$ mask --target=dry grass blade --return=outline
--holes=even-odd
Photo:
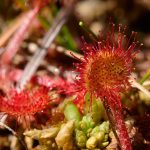
[[[150,79],[149,81],[145,81],[143,84],[143,86],[150,86]]]
[[[13,135],[17,137],[20,142],[24,147],[26,150],[28,150],[28,149],[25,143],[24,142],[16,132],[11,128],[4,123],[0,121],[0,126],[1,126],[5,128],[10,131]]]
[[[63,53],[67,56],[68,56],[75,59],[79,59],[83,57],[83,55],[76,52],[70,51],[71,50],[66,50],[66,49],[60,46],[57,46],[56,49],[58,52]]]
[[[24,13],[20,15],[4,30],[0,37],[0,47],[2,47],[12,35],[18,28],[21,24],[24,19],[24,18],[26,15],[25,14],[27,13]]]
[[[68,17],[72,10],[72,7],[66,7],[68,8],[63,8],[59,13],[55,19],[50,29],[47,33],[43,39],[41,44],[41,48],[38,49],[32,58],[28,63],[25,68],[21,79],[17,85],[17,88],[18,90],[23,89],[27,81],[30,80],[30,79],[37,69],[43,59],[47,53],[47,50],[51,44],[52,43],[59,32],[61,28],[65,23],[66,22]]]
[[[134,87],[140,90],[141,91],[150,98],[150,92],[140,84],[137,82],[136,81],[136,80],[131,77],[130,80],[130,84],[131,82],[132,87]]]

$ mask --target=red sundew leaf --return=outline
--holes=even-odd
[[[80,112],[83,113],[85,112],[83,111],[84,109],[85,104],[84,95],[85,97],[84,93],[77,92],[77,94],[76,92],[77,96],[74,100],[73,103],[78,107]]]
[[[84,41],[84,44],[82,50],[84,53],[84,57],[82,58],[80,63],[75,64],[76,70],[79,74],[76,80],[76,85],[78,88],[78,92],[85,94],[88,93],[102,99],[103,102],[108,115],[109,117],[109,112],[113,116],[109,118],[113,125],[118,134],[116,134],[122,150],[132,150],[131,144],[123,118],[121,102],[120,97],[120,93],[125,91],[131,86],[129,82],[129,78],[133,69],[132,62],[135,56],[135,50],[137,46],[138,42],[136,41],[131,42],[131,38],[135,39],[135,34],[136,33],[132,32],[131,37],[126,42],[125,27],[121,33],[121,25],[119,25],[117,39],[114,35],[114,29],[115,25],[113,23],[111,32],[106,33],[106,39],[98,41],[96,44],[89,44]],[[82,100],[81,98],[78,99]]]
[[[26,35],[33,24],[30,23],[33,22],[36,17],[36,16],[42,7],[43,7],[49,2],[46,0],[45,1],[39,0],[34,0],[34,5],[33,9],[30,10],[25,14],[26,16],[22,22],[22,23],[14,35],[10,40],[7,46],[6,45],[6,50],[2,56],[1,57],[1,62],[6,64],[10,63],[12,59],[15,55],[19,49],[22,43],[26,36]]]
[[[57,91],[57,93],[64,94],[66,94],[68,96],[73,94],[76,88],[75,89],[75,84],[65,80],[66,79],[64,79],[60,77],[52,77],[45,75],[46,76],[38,77],[40,76],[35,76],[31,79],[31,83],[36,84],[47,87],[48,88],[50,89],[48,90],[56,89]]]
[[[20,79],[22,75],[22,70],[14,68],[12,68],[8,74],[8,79],[11,81],[15,81],[15,82],[20,80]]]
[[[2,56],[1,57],[1,62],[7,64],[5,63],[10,63],[12,59],[16,53],[19,49],[22,43],[25,38],[26,34],[25,34],[29,29],[31,26],[31,22],[35,17],[39,10],[38,6],[37,8],[36,6],[34,9],[29,11],[29,12],[26,13],[26,17],[22,22],[22,23],[19,28],[14,35],[10,40],[7,46],[6,45],[6,50]]]
[[[14,89],[12,90],[4,97],[1,96],[0,99],[0,104],[1,106],[0,111],[3,112],[4,112],[9,115],[18,118],[20,117],[23,118],[27,116],[31,116],[38,112],[40,112],[45,109],[48,105],[50,100],[50,98],[48,94],[49,90],[45,87],[42,87],[41,85],[41,87],[28,90],[27,89],[20,92],[18,92]]]
[[[7,93],[7,91],[8,91],[14,86],[13,84],[20,79],[22,74],[22,70],[18,69],[15,68],[8,65],[3,64],[3,66],[1,63],[0,68],[0,89]]]

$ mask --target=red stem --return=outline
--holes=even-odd
[[[103,101],[105,109],[111,124],[112,124],[112,128],[114,133],[116,137],[119,142],[121,149],[122,150],[132,150],[131,142],[125,125],[124,119],[120,105],[115,103],[109,102],[109,100],[105,99],[105,101]]]
[[[19,49],[22,43],[26,36],[26,33],[30,28],[32,24],[33,20],[38,12],[40,8],[39,7],[38,5],[37,7],[36,7],[28,12],[27,11],[26,17],[23,21],[21,25],[14,35],[9,42],[6,48],[6,50],[2,56],[1,58],[1,62],[4,63],[8,63],[6,64],[10,63],[12,59],[16,53]]]

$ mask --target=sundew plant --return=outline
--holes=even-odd
[[[139,22],[140,18],[140,11],[148,9],[148,2],[141,2],[127,1],[123,3],[121,1],[81,0],[62,0],[8,0],[4,2],[0,2],[0,128],[0,150],[12,149],[19,150],[80,150],[147,150],[150,146],[150,138],[149,134],[150,124],[150,91],[149,46],[149,27],[147,30],[148,20]],[[139,41],[143,41],[145,46],[141,46]],[[140,6],[143,7],[137,11]],[[142,25],[144,21],[144,30]],[[125,10],[129,7],[129,11]],[[138,5],[138,8],[134,7]]]
[[[125,92],[130,86],[129,80],[133,67],[132,63],[135,56],[135,49],[138,41],[135,41],[130,44],[130,40],[126,39],[126,36],[124,32],[125,28],[121,28],[121,25],[118,26],[118,34],[115,38],[114,31],[115,26],[113,23],[111,31],[106,34],[106,40],[100,40],[95,44],[89,44],[85,42],[82,50],[84,53],[84,58],[81,59],[81,63],[76,64],[77,72],[79,72],[77,83],[78,88],[86,95],[86,93],[90,93],[91,97],[91,102],[93,96],[95,96],[103,101],[103,103],[107,112],[108,116],[112,115],[111,121],[114,126],[117,133],[120,144],[122,149],[127,150],[132,149],[131,144],[124,121],[123,116],[122,105],[120,96],[121,92]],[[134,38],[134,33],[130,36]]]

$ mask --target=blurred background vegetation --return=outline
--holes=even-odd
[[[76,0],[75,6],[71,13],[71,15],[67,22],[62,28],[60,32],[57,36],[55,40],[51,45],[48,51],[48,54],[39,67],[36,74],[41,75],[47,74],[52,76],[58,75],[65,76],[65,74],[68,70],[72,70],[73,66],[72,63],[76,61],[74,58],[70,57],[69,53],[63,51],[68,51],[69,50],[78,54],[82,54],[81,50],[82,46],[81,36],[83,36],[87,41],[91,40],[89,35],[91,31],[98,36],[100,32],[104,33],[108,30],[110,30],[109,26],[110,20],[116,24],[116,25],[121,24],[127,28],[125,34],[129,37],[132,31],[138,32],[136,37],[139,42],[143,44],[143,45],[139,47],[137,57],[135,61],[135,70],[134,75],[138,81],[147,80],[150,75],[149,71],[150,69],[150,0]],[[12,62],[12,65],[20,69],[24,69],[28,61],[29,62],[37,48],[40,44],[41,40],[51,26],[60,9],[65,6],[71,1],[63,0],[49,0],[49,3],[40,11],[35,19],[31,22],[31,26],[29,31],[25,33],[26,37],[21,45],[20,49],[15,56]],[[0,0],[0,54],[2,54],[5,48],[12,36],[21,24],[25,13],[26,12],[33,9],[36,0]],[[150,135],[150,99],[142,93],[136,91],[138,90],[134,90],[128,95],[132,101],[125,102],[130,109],[135,120],[136,124],[135,130],[137,130],[140,132],[136,132],[135,142],[137,145],[136,149],[138,149],[138,144],[140,145],[139,150],[143,148],[143,143],[146,145],[143,150],[150,149]],[[20,150],[12,146],[14,145],[9,146],[11,142],[9,141],[14,141],[13,136],[8,139],[7,135],[11,134],[7,131],[4,132],[0,130],[0,150],[3,148],[3,150]],[[150,90],[149,81],[145,87]],[[84,26],[78,25],[81,20]],[[133,91],[135,95],[131,95]],[[124,96],[123,100],[127,98]]]

